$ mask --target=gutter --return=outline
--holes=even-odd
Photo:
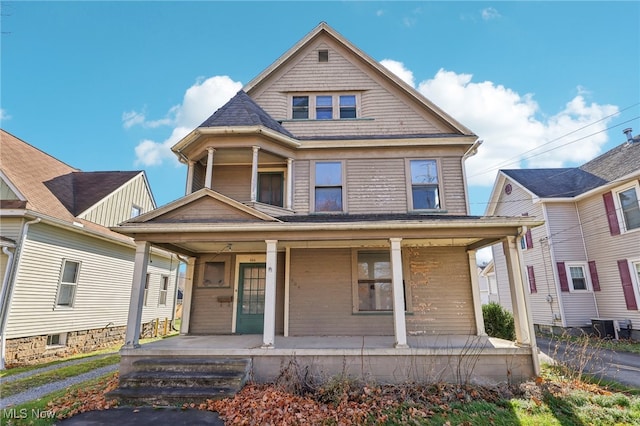
[[[7,270],[3,282],[0,311],[0,344],[1,348],[0,361],[0,370],[5,370],[6,342],[6,328],[8,317],[14,286],[22,249],[27,238],[28,230],[30,225],[40,223],[42,218],[38,217],[27,222],[23,226],[19,244],[17,246],[7,265]],[[5,251],[6,247],[3,247],[3,251],[7,254],[8,250]]]

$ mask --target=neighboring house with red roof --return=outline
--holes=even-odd
[[[280,366],[293,359],[313,375],[351,374],[388,382],[428,378],[455,381],[461,370],[447,365],[453,356],[462,361],[472,346],[482,354],[472,367],[460,367],[469,380],[519,380],[537,373],[537,352],[521,283],[515,283],[518,328],[517,343],[488,338],[484,332],[475,251],[502,240],[515,251],[515,238],[521,228],[537,226],[543,222],[530,218],[485,218],[470,215],[463,162],[479,147],[478,137],[323,22],[180,141],[171,149],[188,167],[186,196],[112,228],[136,239],[139,253],[126,344],[121,353],[121,380],[124,384],[139,359],[241,357],[250,359],[254,380],[268,380],[277,377]],[[146,252],[156,245],[188,257],[181,336],[168,342],[137,347],[140,314],[136,300],[142,296]],[[511,258],[510,269],[520,271],[516,256]]]
[[[1,236],[0,274],[2,285],[0,317],[3,365],[39,362],[74,353],[98,349],[122,341],[128,312],[135,248],[132,239],[111,231],[108,227],[155,208],[155,202],[143,171],[113,171],[83,172],[64,163],[6,132],[0,130],[0,192]],[[155,250],[152,256],[143,311],[143,323],[172,317],[178,258],[164,251]]]
[[[526,232],[519,240],[523,280],[527,283],[535,326],[545,331],[561,332],[565,328],[590,328],[593,319],[616,321],[624,338],[629,334],[640,340],[640,207],[640,136],[631,137],[631,129],[626,129],[627,141],[581,166],[573,168],[501,170],[495,183],[486,214],[492,216],[518,216],[542,218],[546,224]],[[510,310],[509,282],[502,246],[494,245],[493,252],[500,302]],[[632,327],[632,332],[626,331],[627,327]]]

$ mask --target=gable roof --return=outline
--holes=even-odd
[[[557,198],[574,197],[582,193],[607,183],[607,181],[597,176],[591,174],[578,168],[548,168],[546,169],[518,169],[502,170],[502,172],[523,186],[535,195],[541,198]]]
[[[599,177],[608,182],[614,181],[636,172],[640,172],[640,141],[635,137],[632,142],[623,143],[581,166],[580,169]]]
[[[291,133],[265,111],[251,98],[243,90],[239,90],[235,96],[202,123],[199,127],[253,126],[263,126],[289,137],[294,137]]]
[[[316,27],[256,77],[244,86],[243,90],[249,94],[287,63],[293,60],[296,55],[307,46],[314,42],[318,37],[327,36],[334,40],[361,60],[374,72],[384,77],[387,81],[403,90],[425,108],[429,110],[437,117],[463,135],[471,136],[475,136],[475,134],[426,98],[420,93],[396,75],[350,42],[325,22],[320,22]]]

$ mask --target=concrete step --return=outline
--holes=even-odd
[[[226,371],[217,372],[203,371],[137,371],[120,376],[120,387],[124,388],[147,387],[183,387],[187,388],[206,387],[235,387],[240,388],[245,378],[244,372]]]
[[[145,358],[133,362],[133,366],[136,371],[173,371],[177,372],[184,371],[218,372],[223,371],[245,371],[252,361],[246,358]]]
[[[200,403],[209,400],[217,400],[227,398],[232,398],[239,390],[235,388],[211,387],[213,388],[199,387],[195,388],[173,387],[141,387],[139,388],[118,388],[110,392],[106,395],[107,399],[115,398],[118,399],[121,405],[174,405],[186,403]]]

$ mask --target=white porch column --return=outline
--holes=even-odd
[[[503,242],[503,250],[506,258],[512,305],[516,337],[516,342],[521,345],[531,346],[532,342],[529,318],[528,318],[522,277],[516,241],[516,237],[508,236]]]
[[[484,321],[482,311],[482,304],[481,300],[477,268],[476,250],[468,250],[467,252],[469,260],[469,264],[471,281],[474,312],[477,331],[477,336],[486,336]]]
[[[290,299],[290,270],[291,248],[286,246],[285,251],[285,269],[284,308],[284,335],[285,337],[289,336],[289,325],[290,305],[289,307]]]
[[[261,147],[255,146],[252,147],[253,152],[252,155],[251,190],[250,195],[251,193],[251,202],[256,202],[257,198],[258,172],[258,152]]]
[[[293,189],[293,159],[289,158],[287,160],[287,175],[286,196],[286,200],[285,209],[292,209]]]
[[[187,180],[186,184],[185,195],[190,195],[193,191],[193,180],[194,168],[195,162],[190,160],[189,159],[188,164]]]
[[[189,257],[187,263],[185,274],[185,284],[183,298],[182,317],[180,331],[180,335],[188,334],[189,330],[190,316],[190,311],[192,303],[193,289],[194,288],[193,281],[195,269],[196,257]]]
[[[213,165],[214,155],[215,149],[212,147],[208,147],[207,150],[208,152],[206,170],[205,183],[205,187],[209,189],[212,189],[213,169]]]
[[[405,303],[403,283],[403,272],[401,250],[401,244],[402,238],[390,238],[391,248],[392,287],[394,328],[395,336],[395,348],[408,348],[406,333],[405,310]]]
[[[144,296],[147,268],[149,257],[150,243],[146,241],[136,241],[136,248],[134,264],[134,268],[128,317],[124,348],[134,348],[139,347],[139,342]]]
[[[277,240],[266,240],[267,247],[266,256],[265,300],[264,313],[263,348],[274,348],[275,332],[276,306],[277,249]]]

